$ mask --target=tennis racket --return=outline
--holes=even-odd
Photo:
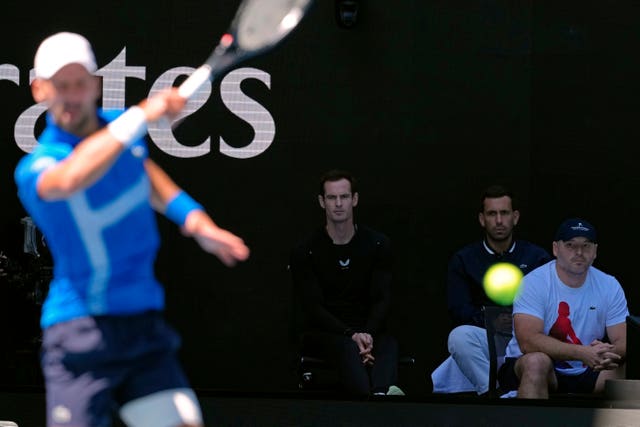
[[[244,0],[235,15],[227,33],[222,36],[216,48],[203,65],[202,65],[179,86],[178,93],[185,99],[190,98],[203,84],[242,62],[271,50],[287,37],[303,18],[312,4],[312,0]]]

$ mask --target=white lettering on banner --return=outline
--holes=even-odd
[[[2,64],[0,67],[0,80],[8,80],[14,83],[19,86],[19,69],[15,65],[9,64]]]
[[[127,77],[133,77],[144,81],[146,77],[146,72],[145,67],[135,66],[126,66],[126,46],[111,62],[96,72],[95,74],[102,77],[103,93],[102,97],[103,101],[103,108],[106,110],[117,109],[121,110],[125,108],[125,82]]]
[[[263,106],[243,93],[240,83],[247,79],[258,79],[270,89],[270,74],[255,68],[239,68],[228,73],[220,84],[221,98],[226,107],[235,115],[249,124],[254,130],[253,140],[241,147],[230,146],[221,136],[219,152],[232,158],[245,159],[258,156],[268,149],[275,137],[275,123],[273,117]],[[126,46],[111,62],[97,71],[96,75],[101,76],[103,84],[102,102],[104,110],[125,108],[126,78],[146,79],[146,66],[127,66],[126,61]],[[160,121],[149,126],[149,136],[159,149],[173,157],[192,158],[208,154],[211,150],[211,137],[207,137],[197,145],[183,145],[175,138],[169,121]],[[46,106],[41,103],[28,107],[16,120],[14,130],[15,143],[23,152],[31,152],[38,143],[34,134],[37,120],[46,112]],[[183,112],[174,121],[181,121],[201,108],[208,100],[212,92],[212,84],[208,81],[189,100]],[[164,72],[152,85],[149,96],[165,88],[172,86],[178,77],[191,74],[195,69],[191,67],[176,67]],[[19,69],[13,64],[1,64],[0,69],[0,80],[9,80],[20,86]],[[31,69],[29,81],[32,82],[35,72]]]
[[[167,121],[159,121],[154,123],[149,126],[148,131],[151,138],[161,150],[170,155],[181,158],[189,158],[198,157],[209,153],[210,149],[210,137],[208,137],[200,144],[196,146],[184,146],[177,141],[174,136],[171,127],[172,123],[182,120],[186,117],[199,109],[206,103],[210,96],[212,88],[211,83],[207,81],[188,101],[182,112],[170,123]],[[151,88],[150,95],[152,95],[167,87],[172,86],[174,81],[181,75],[189,75],[196,69],[189,67],[177,67],[166,72],[159,77]]]
[[[37,143],[34,133],[34,126],[37,119],[47,108],[41,104],[37,104],[30,107],[18,117],[14,127],[14,136],[16,143],[20,149],[26,152],[31,152]],[[19,70],[15,65],[9,64],[2,64],[0,67],[0,80],[10,80],[18,86],[20,85]]]
[[[26,152],[32,152],[38,143],[35,134],[35,124],[39,117],[48,109],[44,103],[39,103],[30,107],[19,116],[15,124],[14,131],[14,137],[19,148]]]
[[[248,78],[254,78],[260,80],[270,89],[270,76],[263,71],[253,68],[243,68],[231,72],[222,80],[220,88],[222,100],[229,110],[252,126],[255,134],[252,143],[242,148],[236,148],[229,146],[220,136],[220,152],[231,157],[243,159],[254,157],[265,151],[272,144],[275,134],[275,125],[273,117],[266,109],[243,93],[240,87],[241,82]]]

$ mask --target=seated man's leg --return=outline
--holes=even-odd
[[[475,388],[468,379],[462,372],[455,361],[450,355],[435,370],[431,372],[432,391],[435,393],[459,393],[475,391]]]
[[[584,372],[578,375],[566,375],[556,374],[558,386],[557,389],[559,392],[570,393],[603,393],[605,383],[607,379],[621,379],[625,378],[625,370],[624,366],[611,370],[595,371],[588,367]]]
[[[600,371],[594,389],[594,393],[600,393],[604,392],[604,388],[605,386],[606,380],[611,379],[626,379],[626,372],[625,365],[623,364],[616,369]]]
[[[558,380],[555,374],[552,360],[547,354],[539,352],[532,352],[524,355],[517,359],[514,365],[514,371],[519,381],[518,394],[518,398],[531,398],[546,399],[549,395],[549,390],[556,390],[558,387]]]
[[[357,344],[349,337],[337,334],[333,334],[321,332],[313,332],[305,334],[304,339],[304,345],[306,349],[328,360],[337,367],[341,383],[347,392],[359,396],[368,396],[371,391],[368,369],[362,362]]]
[[[487,392],[489,388],[489,372],[490,368],[488,343],[485,329],[469,325],[462,325],[453,329],[449,335],[448,344],[448,348],[451,355],[462,372],[474,386],[476,393],[481,394]]]
[[[398,347],[397,342],[394,337],[387,335],[379,335],[374,337],[373,346],[373,355],[375,359],[371,372],[372,393],[387,393],[391,385],[397,385],[398,371]]]

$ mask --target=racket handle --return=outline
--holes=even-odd
[[[190,98],[201,86],[209,80],[211,73],[211,67],[207,65],[203,65],[197,69],[179,86],[178,91],[179,95],[186,99]]]

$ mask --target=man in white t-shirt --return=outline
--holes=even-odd
[[[606,379],[624,378],[623,360],[626,352],[626,319],[628,311],[625,295],[620,283],[613,277],[592,266],[597,254],[597,236],[594,227],[586,221],[578,218],[572,218],[563,222],[558,229],[553,244],[553,255],[557,258],[525,275],[520,293],[514,302],[514,337],[508,345],[506,354],[507,360],[500,370],[499,375],[501,385],[518,391],[518,398],[548,398],[549,391],[588,393],[602,393]]]

